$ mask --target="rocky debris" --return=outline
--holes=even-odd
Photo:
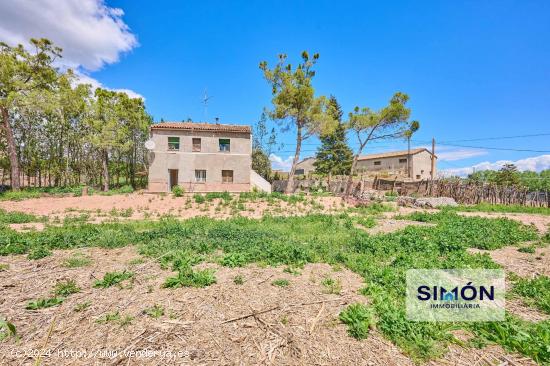
[[[397,202],[399,206],[411,207],[432,208],[438,208],[442,206],[457,206],[456,202],[453,198],[449,197],[425,197],[417,198],[406,196],[402,196],[397,198]]]

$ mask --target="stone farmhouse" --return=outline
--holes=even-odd
[[[177,184],[188,192],[242,192],[249,191],[254,187],[264,191],[271,191],[271,185],[251,169],[251,126],[184,122],[160,122],[152,125],[150,129],[150,140],[146,146],[150,150],[149,154],[148,191],[153,192],[169,192]]]

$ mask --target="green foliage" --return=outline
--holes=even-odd
[[[357,339],[366,339],[368,335],[370,328],[374,326],[375,320],[374,311],[363,304],[359,303],[355,303],[350,305],[339,314],[339,318],[344,324],[348,325],[348,333],[353,337]]]
[[[49,249],[43,246],[39,246],[32,249],[29,253],[27,257],[28,259],[33,260],[37,260],[51,255],[52,253]]]
[[[357,219],[357,223],[365,227],[366,228],[372,228],[376,226],[376,221],[373,217],[369,216],[370,217],[360,217]]]
[[[527,189],[530,191],[545,191],[550,190],[550,169],[543,170],[539,173],[531,171],[518,172],[516,167],[510,164],[506,164],[499,171],[489,170],[476,171],[468,176],[468,181],[476,183],[490,183],[503,186],[506,185],[516,185]]]
[[[279,55],[279,61],[271,70],[265,60],[260,63],[260,68],[263,72],[264,77],[271,87],[273,110],[268,112],[270,117],[289,127],[295,127],[297,131],[295,158],[289,176],[289,188],[292,184],[296,164],[298,160],[302,141],[311,136],[326,133],[334,128],[335,124],[333,106],[327,102],[327,97],[316,97],[312,82],[315,72],[313,68],[320,55],[315,53],[312,58],[305,50],[302,54],[302,62],[294,68],[287,60],[287,56],[283,54]]]
[[[118,322],[122,319],[121,318],[119,311],[115,311],[117,312],[113,312],[107,313],[102,316],[95,321],[100,324],[105,324],[111,322]]]
[[[531,279],[520,278],[514,283],[513,292],[514,293],[524,297],[525,302],[529,304],[537,307],[550,315],[550,278],[542,275]]]
[[[57,282],[55,286],[53,291],[54,295],[59,296],[65,297],[71,294],[78,293],[81,289],[77,285],[76,281],[71,279],[63,281]]]
[[[324,292],[328,294],[340,294],[342,289],[341,281],[339,279],[335,279],[327,277],[320,283],[324,286]]]
[[[343,113],[339,104],[334,96],[331,96],[328,102],[331,106],[330,112],[334,120],[338,122],[335,126],[334,130],[331,130],[319,136],[321,143],[317,151],[314,164],[316,173],[324,175],[332,174],[333,175],[347,175],[350,171],[353,157],[353,153],[347,143],[346,134],[346,127],[342,121],[342,117]]]
[[[519,252],[526,253],[534,254],[536,250],[535,247],[536,246],[530,245],[526,246],[523,246],[519,248],[518,249]]]
[[[252,169],[266,180],[271,180],[272,171],[271,168],[271,162],[268,155],[261,149],[256,148],[252,150]]]
[[[17,224],[35,222],[41,222],[45,221],[45,217],[38,217],[34,215],[21,212],[11,211],[7,211],[3,209],[0,209],[0,224]]]
[[[192,287],[201,288],[209,286],[216,283],[216,278],[213,270],[209,269],[201,270],[196,271],[191,269],[186,270],[180,270],[177,276],[167,278],[164,284],[165,288]]]
[[[164,315],[165,311],[164,307],[160,305],[156,304],[153,307],[145,309],[143,312],[145,314],[155,319],[159,318]]]
[[[133,278],[134,274],[135,273],[124,270],[126,271],[120,272],[106,272],[102,280],[95,281],[93,286],[97,288],[107,288],[118,284],[127,279]]]
[[[272,283],[273,286],[282,287],[286,287],[290,285],[290,282],[288,280],[284,279],[276,279],[278,280],[274,280]]]
[[[80,253],[76,253],[72,255],[72,256],[65,259],[62,264],[64,267],[71,268],[75,268],[89,266],[92,262],[93,261],[89,258]]]
[[[466,212],[501,212],[537,214],[550,215],[550,207],[539,207],[519,205],[506,205],[498,204],[480,203],[475,205],[460,205],[456,207],[448,208],[451,210]]]
[[[81,303],[80,303],[75,306],[73,310],[73,311],[77,312],[81,312],[85,310],[90,307],[91,303],[90,301],[86,301]]]
[[[221,261],[220,264],[227,267],[240,267],[247,263],[248,262],[246,258],[243,254],[239,253],[231,253],[224,256]]]
[[[17,332],[16,328],[14,324],[6,320],[2,319],[0,319],[0,341],[10,337],[17,337]]]
[[[185,192],[185,191],[181,186],[177,185],[176,185],[172,188],[172,192],[175,197],[182,197]]]
[[[210,192],[206,194],[205,199],[210,202],[216,199],[220,199],[227,202],[232,200],[232,197],[230,193],[226,191],[222,192]]]
[[[42,298],[35,300],[29,302],[26,307],[27,310],[38,310],[44,308],[52,307],[61,304],[64,300],[63,298],[59,298],[55,297],[53,298]]]
[[[195,193],[193,196],[194,201],[198,204],[202,204],[202,203],[206,202],[206,200],[205,196]]]
[[[239,285],[243,285],[244,283],[244,277],[242,275],[238,275],[236,276],[235,276],[233,280],[234,284]]]

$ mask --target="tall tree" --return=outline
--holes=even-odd
[[[20,190],[20,176],[19,161],[11,121],[11,113],[18,104],[32,92],[41,89],[49,89],[56,80],[58,75],[52,65],[55,59],[61,55],[61,49],[54,46],[48,39],[31,39],[31,44],[35,49],[35,53],[30,53],[21,45],[11,47],[0,41],[0,112],[2,120],[1,125],[5,137],[11,169],[11,185],[13,190]]]
[[[316,154],[316,160],[314,164],[316,172],[321,174],[342,175],[349,174],[351,167],[353,157],[353,153],[347,144],[346,133],[346,127],[342,120],[343,112],[335,97],[331,95],[329,102],[333,119],[338,122],[334,130],[320,136],[321,145]]]
[[[405,106],[409,99],[408,95],[397,91],[392,97],[388,105],[377,111],[366,108],[355,107],[354,111],[349,114],[349,118],[348,125],[349,129],[355,133],[358,143],[358,147],[353,159],[347,185],[345,194],[349,195],[353,177],[356,171],[357,163],[359,157],[365,147],[370,141],[380,139],[400,138],[410,136],[419,129],[419,121],[409,121],[411,110]]]
[[[266,61],[260,62],[260,68],[263,72],[265,78],[272,87],[272,103],[274,108],[269,113],[271,118],[280,122],[285,130],[296,128],[296,147],[292,165],[287,182],[286,193],[291,193],[293,189],[293,184],[296,167],[300,157],[302,142],[311,136],[326,132],[334,127],[335,122],[330,111],[330,106],[324,96],[316,97],[312,84],[312,80],[315,75],[313,68],[320,55],[315,53],[311,59],[306,50],[302,54],[302,62],[294,68],[287,61],[287,56],[283,54],[279,55],[279,60],[273,69],[269,69]]]

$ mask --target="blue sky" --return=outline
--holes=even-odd
[[[68,57],[84,76],[110,88],[131,90],[145,97],[148,110],[158,120],[205,120],[205,111],[201,100],[206,88],[211,98],[208,106],[207,121],[219,116],[221,123],[254,124],[264,108],[270,106],[270,89],[257,65],[261,61],[276,62],[277,53],[287,53],[291,61],[297,61],[302,50],[321,53],[314,82],[318,95],[335,95],[347,114],[355,105],[377,108],[382,107],[396,90],[409,93],[413,117],[421,122],[421,128],[414,138],[414,146],[424,146],[432,137],[449,145],[438,145],[440,157],[439,169],[455,169],[485,162],[492,168],[498,160],[520,161],[520,166],[537,169],[550,167],[550,135],[508,139],[451,142],[456,140],[550,133],[550,1],[398,1],[384,2],[364,1],[339,3],[335,1],[221,1],[217,2],[161,1],[149,2],[84,0],[80,4],[95,4],[101,16],[113,19],[117,32],[101,23],[95,32],[93,22],[83,31],[55,29],[47,24],[48,19],[34,20],[23,30],[24,21],[18,20],[7,33],[0,24],[0,38],[4,34],[33,34],[40,30],[67,48],[64,42],[77,48],[86,43],[87,50]],[[285,161],[294,151],[294,133],[279,134],[284,146],[273,160]],[[368,148],[367,152],[406,148],[403,141],[385,141]],[[48,20],[59,22],[59,17],[82,17],[86,23],[86,10],[68,10],[67,6],[56,17]],[[92,53],[95,43],[103,47],[99,64],[89,64],[82,55]],[[313,155],[318,141],[306,140],[302,157]],[[72,1],[40,0],[44,7],[57,7],[64,2],[79,4]],[[492,150],[475,146],[535,151]],[[78,42],[78,32],[84,33],[82,41]],[[106,39],[98,39],[102,31],[106,33]],[[23,6],[14,1],[11,7]]]

